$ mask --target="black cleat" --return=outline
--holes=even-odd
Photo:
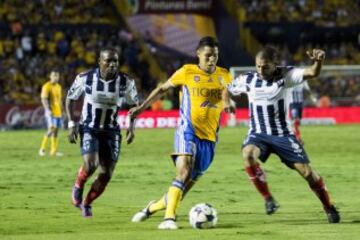
[[[339,223],[341,218],[340,215],[335,206],[332,205],[329,209],[325,209],[325,210],[328,220],[329,223]]]
[[[265,202],[265,206],[266,214],[270,215],[276,212],[277,210],[280,206],[275,200],[273,197],[268,198]]]

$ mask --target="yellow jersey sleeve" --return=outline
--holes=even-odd
[[[231,84],[232,80],[232,76],[228,70],[224,68],[218,67],[218,71],[217,71],[221,84],[224,88],[226,88]]]
[[[42,87],[41,94],[41,98],[49,98],[50,90],[50,88],[48,84],[44,84]]]
[[[177,87],[175,86],[185,85],[186,83],[186,68],[184,66],[179,69],[170,77],[168,81],[174,86]]]
[[[232,81],[232,76],[229,71],[226,70],[225,74],[224,72],[224,82],[225,86],[229,86]]]

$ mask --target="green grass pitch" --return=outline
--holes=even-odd
[[[214,163],[182,203],[178,212],[178,224],[181,229],[174,231],[161,231],[156,229],[164,214],[159,213],[150,218],[147,222],[136,224],[130,222],[132,215],[147,204],[149,200],[158,199],[167,189],[175,173],[174,168],[168,154],[172,152],[173,144],[173,129],[150,130],[137,130],[135,142],[131,145],[123,144],[120,158],[112,180],[105,192],[93,205],[94,219],[82,219],[79,211],[70,204],[70,194],[74,179],[81,162],[79,146],[66,143],[66,131],[60,132],[60,150],[65,154],[62,158],[40,157],[37,154],[43,131],[20,131],[0,132],[0,239],[75,239],[112,239],[130,240],[141,239],[207,239],[211,240],[246,239],[297,240],[322,239],[351,240],[360,239],[360,146],[360,126],[303,126],[302,131],[306,149],[312,162],[312,166],[322,175],[332,196],[342,215],[342,224],[329,225],[318,200],[301,177],[296,172],[289,170],[273,155],[264,166],[272,192],[282,207],[275,215],[269,216],[265,215],[263,201],[245,175],[240,155],[240,147],[247,130],[243,127],[221,129]],[[217,227],[209,230],[195,230],[189,226],[187,214],[192,205],[201,202],[208,202],[218,210],[219,218]]]

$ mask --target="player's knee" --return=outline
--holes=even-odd
[[[96,165],[94,161],[85,161],[84,165],[85,171],[89,174],[90,174],[94,173],[96,169]]]
[[[306,179],[309,180],[311,179],[313,174],[312,171],[311,167],[307,165],[300,165],[302,166],[298,166],[297,169],[301,176]]]
[[[112,174],[108,172],[103,173],[99,174],[98,178],[100,182],[104,183],[105,184],[106,184],[110,181]]]
[[[189,167],[184,167],[178,170],[176,178],[179,180],[183,181],[184,182],[188,179],[190,178],[191,172],[191,168]]]
[[[254,154],[255,156],[255,149],[252,147],[245,147],[244,149],[243,147],[242,153],[242,157],[243,155],[244,162],[246,165],[250,165],[254,164],[256,159],[255,160]]]
[[[58,128],[53,128],[52,131],[53,136],[56,137],[57,137],[58,133]]]

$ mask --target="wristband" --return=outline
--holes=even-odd
[[[68,124],[68,128],[72,128],[75,127],[75,122],[73,121],[69,121]]]

